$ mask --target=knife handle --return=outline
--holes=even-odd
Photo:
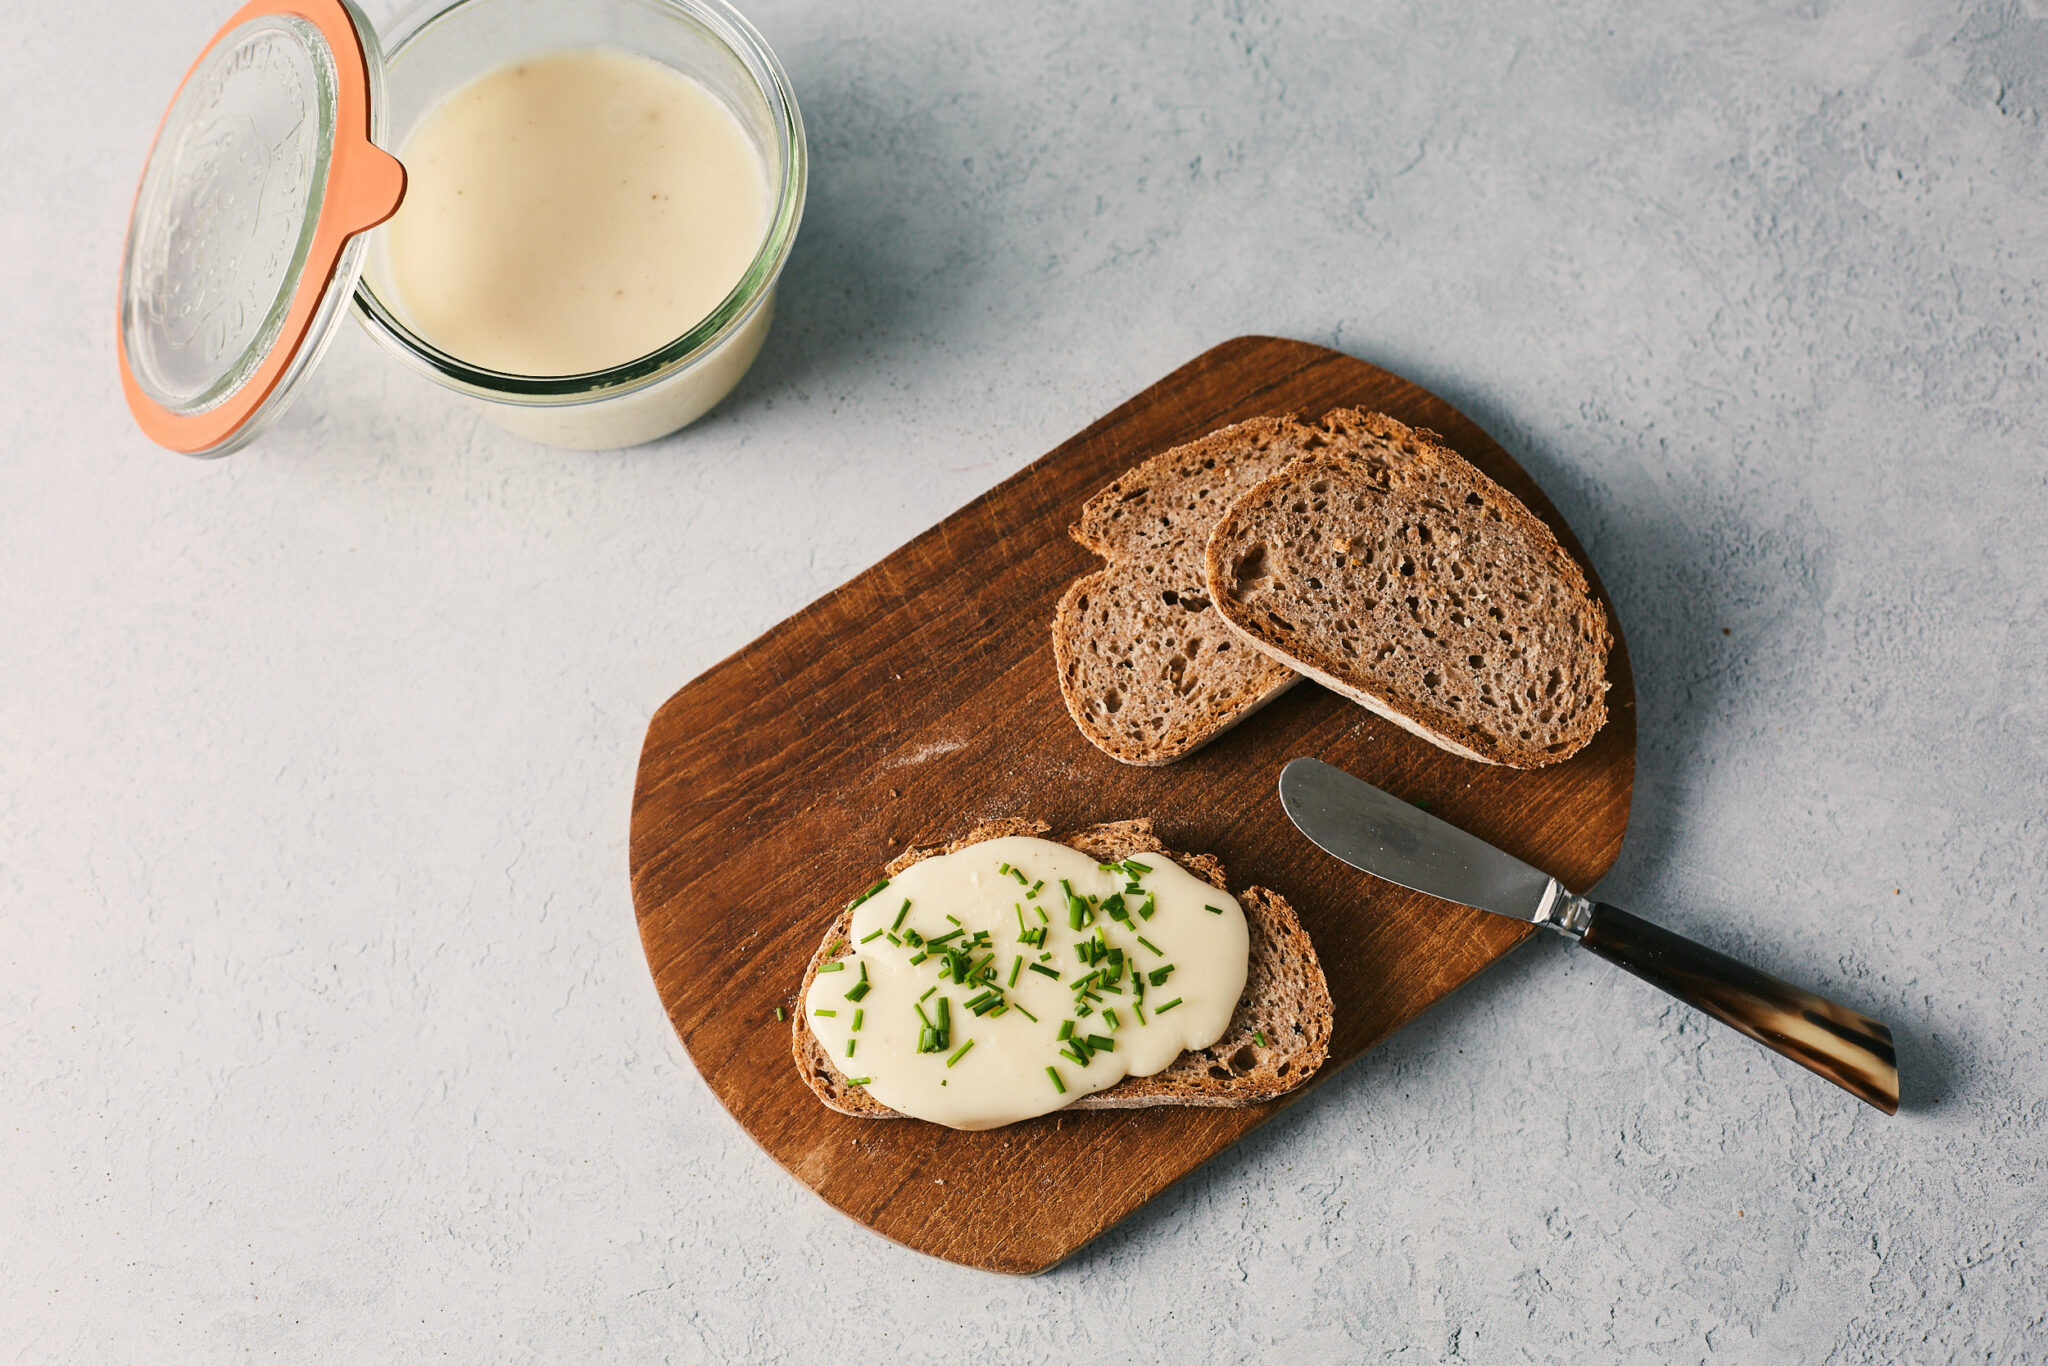
[[[1899,1093],[1895,1050],[1889,1028],[1877,1020],[1793,986],[1613,906],[1595,902],[1580,943],[1585,948],[1737,1030],[1890,1115],[1897,1112]]]

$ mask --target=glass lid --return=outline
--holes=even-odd
[[[361,270],[365,230],[390,217],[404,195],[404,169],[372,141],[380,132],[381,65],[373,29],[349,0],[255,0],[233,16],[196,60],[164,116],[137,192],[129,227],[120,287],[120,365],[128,404],[145,433],[165,446],[193,455],[222,455],[252,440],[277,417],[336,331]]]

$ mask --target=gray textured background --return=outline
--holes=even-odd
[[[0,1270],[0,1361],[865,1359],[990,1347],[998,1359],[2039,1360],[2048,1349],[2048,916],[2048,548],[2042,302],[2048,275],[2048,16],[2033,0],[1799,5],[901,4],[760,0],[750,6],[800,90],[816,155],[810,205],[768,352],[731,403],[682,438],[619,455],[555,453],[498,434],[349,332],[274,434],[226,463],[194,463],[151,448],[129,425],[113,376],[111,299],[124,216],[150,128],[188,59],[230,4],[10,3],[0,95],[0,298]],[[1909,1109],[1889,1122],[1591,959],[1532,945],[1053,1275],[1008,1282],[887,1247],[787,1180],[724,1116],[680,1053],[641,962],[624,873],[629,786],[645,719],[681,683],[1204,347],[1252,330],[1341,346],[1439,390],[1500,437],[1574,522],[1617,600],[1640,678],[1642,746],[1632,834],[1611,897],[1887,1017],[1900,1032]]]

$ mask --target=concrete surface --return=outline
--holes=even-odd
[[[758,0],[750,10],[787,62],[808,114],[817,171],[776,334],[743,390],[701,428],[652,448],[599,457],[527,447],[483,424],[348,332],[286,421],[252,451],[202,464],[152,449],[131,427],[115,387],[111,299],[127,202],[153,120],[228,0],[11,5],[0,104],[3,405],[0,450],[0,1362],[873,1360],[982,1351],[986,1360],[2023,1361],[2048,1356],[2048,841],[2048,403],[2042,318],[2048,270],[2048,15],[2036,1],[1636,7],[1617,3],[978,5]],[[1886,1017],[1900,1031],[1909,1108],[1888,1121],[1619,974],[1549,943],[1522,953],[1058,1272],[1028,1283],[973,1274],[885,1246],[787,1180],[717,1109],[670,1035],[639,953],[624,875],[628,790],[645,719],[676,686],[1202,348],[1252,330],[1342,346],[1446,393],[1530,466],[1579,530],[1618,602],[1640,674],[1643,742],[1633,833],[1610,897]]]

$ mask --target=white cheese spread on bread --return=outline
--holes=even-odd
[[[1167,1068],[1184,1050],[1205,1048],[1223,1035],[1246,984],[1249,947],[1247,922],[1237,901],[1157,853],[1110,865],[1049,839],[1015,836],[988,841],[924,860],[871,889],[854,909],[849,935],[854,951],[818,972],[802,1006],[812,1030],[836,1066],[879,1101],[904,1114],[961,1129],[987,1129],[1043,1114],[1132,1076],[1148,1076]]]

